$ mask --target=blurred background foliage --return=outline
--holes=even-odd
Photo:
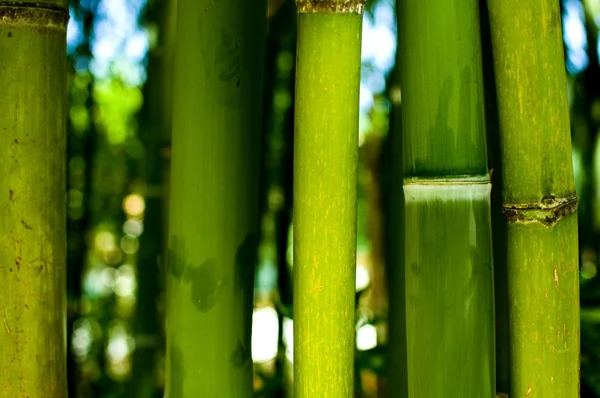
[[[164,287],[162,281],[162,265],[166,234],[169,182],[171,77],[173,44],[176,27],[176,0],[71,0],[68,30],[69,83],[68,178],[68,293],[69,391],[71,397],[161,397],[164,380]],[[256,276],[252,343],[256,397],[291,397],[293,342],[291,236],[294,74],[296,35],[295,28],[296,10],[293,0],[269,0],[262,147],[261,241]],[[400,103],[400,91],[394,79],[396,20],[393,0],[369,0],[364,17],[360,101],[360,148],[359,152],[356,359],[356,397],[394,397],[386,391],[387,300],[385,213],[388,131],[394,125],[392,107]],[[579,209],[582,324],[582,397],[600,397],[600,277],[596,276],[600,233],[600,143],[597,139],[600,126],[600,69],[599,58],[600,0],[562,0],[563,28],[573,142],[573,162],[580,203]]]

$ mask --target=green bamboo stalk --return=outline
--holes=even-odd
[[[66,397],[66,295],[65,291],[66,269],[65,137],[66,133],[66,25],[68,18],[65,0],[43,0],[38,2],[6,1],[0,3],[0,172],[0,397]]]
[[[251,348],[250,344],[254,271],[258,225],[258,194],[263,52],[266,29],[266,1],[231,0],[226,2],[187,0],[179,0],[178,5],[174,76],[173,133],[170,214],[170,264],[167,279],[167,354],[166,397],[221,397],[244,398],[253,396]]]
[[[310,1],[298,0],[298,36],[296,82],[294,154],[294,328],[294,397],[351,397],[354,392],[354,309],[356,246],[356,194],[357,174],[360,59],[363,3],[358,1]]]
[[[578,246],[575,190],[571,156],[571,144],[559,4],[551,0],[534,0],[523,2],[516,0],[489,0],[489,8],[499,112],[503,183],[503,206],[508,229],[507,254],[508,268],[510,397],[576,398],[579,390],[579,309]]]
[[[400,81],[402,92],[402,125],[403,137],[406,249],[405,255],[408,394],[409,398],[468,397],[491,397],[495,395],[494,301],[491,240],[490,201],[490,183],[487,166],[478,0],[431,0],[424,2],[413,0],[400,0]]]

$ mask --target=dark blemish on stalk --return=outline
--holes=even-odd
[[[226,284],[224,280],[217,277],[217,269],[215,259],[209,258],[199,267],[189,266],[191,274],[190,277],[192,285],[192,301],[197,310],[202,313],[206,313],[212,309],[217,303]]]
[[[12,200],[13,200],[14,191],[12,190],[13,189],[9,190],[9,199]]]
[[[465,129],[470,132],[473,131],[477,131],[471,128],[471,112],[472,108],[471,103],[471,87],[472,83],[471,72],[469,66],[465,65],[462,69],[460,75],[459,98],[460,96],[459,117],[458,124],[459,128]]]
[[[22,257],[21,256],[17,256],[15,259],[15,263],[17,267],[18,270],[20,270],[21,265],[22,261]]]
[[[444,79],[441,91],[438,98],[438,102],[435,121],[429,128],[430,136],[443,136],[454,137],[454,132],[448,124],[450,103],[451,101],[454,82],[453,78],[449,76]],[[420,158],[418,158],[415,165],[417,169],[427,169],[427,161]]]
[[[412,272],[417,276],[421,276],[422,272],[421,268],[418,263],[419,262],[413,262],[410,267]]]
[[[184,274],[186,270],[186,264],[185,259],[186,255],[185,242],[181,239],[174,235],[171,238],[171,247],[169,248],[168,263],[171,273],[176,279],[181,279]]]
[[[204,10],[204,12],[208,12],[211,7],[215,5],[218,1],[219,0],[211,0],[208,5]]]
[[[8,37],[11,38],[12,38],[12,32],[8,32]]]
[[[217,69],[219,81],[220,80],[224,82],[236,81],[236,87],[239,87],[241,83],[239,70],[240,68],[240,61],[239,46],[236,38],[229,32],[226,29],[222,28],[220,33],[219,44],[215,56],[215,65]]]
[[[30,230],[33,228],[23,220],[21,220],[22,225],[27,229]]]
[[[14,140],[14,143],[18,145],[19,143],[19,141],[16,137]]]
[[[238,344],[236,348],[230,356],[230,359],[235,368],[239,369],[243,367],[249,363],[250,356],[250,352],[242,342],[241,340],[238,340]]]
[[[183,389],[183,385],[186,375],[185,369],[183,363],[183,354],[181,350],[174,346],[171,346],[169,351],[170,373],[171,379],[169,385],[169,392],[168,396],[172,398],[184,398]]]

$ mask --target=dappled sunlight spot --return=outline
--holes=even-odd
[[[586,69],[589,63],[587,52],[588,45],[586,32],[584,24],[585,22],[585,14],[583,6],[579,0],[563,0],[564,8],[562,23],[563,21],[563,35],[566,48],[566,68],[570,74],[576,74],[581,72]]]
[[[275,185],[270,188],[268,193],[268,197],[269,207],[271,211],[275,213],[281,209],[284,204],[285,200],[285,193],[283,189],[280,185]]]
[[[288,72],[291,71],[294,65],[294,56],[291,52],[287,51],[281,51],[278,55],[276,60],[277,66],[280,70],[284,72]]]
[[[282,90],[284,89],[275,91],[274,96],[274,105],[278,110],[283,111],[284,111],[289,108],[292,104],[292,97],[289,91],[287,90]]]
[[[355,288],[356,286],[356,291],[361,291],[367,288],[370,282],[370,275],[368,270],[364,264],[357,264],[356,271],[356,281]]]
[[[112,251],[116,249],[116,237],[112,232],[108,231],[98,231],[95,236],[94,243],[96,249],[100,252],[108,252]]]
[[[294,339],[293,324],[293,320],[289,318],[284,317],[282,324],[283,331],[282,332],[282,337],[285,347],[285,351],[286,357],[288,361],[293,362],[293,349]]]
[[[124,234],[130,237],[135,238],[139,237],[143,232],[143,223],[138,219],[133,218],[125,221],[122,229]]]
[[[76,357],[80,359],[86,357],[90,350],[92,342],[92,334],[90,322],[87,319],[83,318],[77,320],[74,325],[74,329],[71,344],[72,350]]]
[[[133,267],[128,264],[124,264],[118,268],[116,280],[114,284],[114,293],[121,297],[133,297],[135,293],[137,286],[137,282],[135,272]]]
[[[129,351],[129,347],[127,341],[127,337],[124,335],[118,335],[120,336],[113,337],[109,343],[107,349],[107,354],[113,362],[121,361],[125,358]]]
[[[145,207],[145,200],[141,195],[137,194],[130,194],[123,199],[123,209],[129,217],[140,217],[144,213]]]
[[[580,274],[583,279],[589,280],[595,277],[597,273],[597,264],[596,266],[597,258],[596,253],[594,249],[587,246],[583,251],[581,257],[581,269]]]
[[[358,330],[356,340],[357,349],[363,351],[371,349],[376,347],[377,343],[377,330],[375,326],[371,324],[365,324]]]
[[[591,279],[595,277],[597,273],[597,269],[596,264],[595,264],[591,262],[583,262],[582,265],[581,270],[581,274],[582,278],[587,279]]]
[[[264,362],[269,361],[275,358],[277,354],[278,344],[278,335],[279,327],[277,311],[270,307],[265,307],[263,308],[258,308],[253,311],[252,324],[252,358],[254,362]]]
[[[364,112],[371,108],[373,105],[374,99],[373,92],[365,85],[361,83],[360,86],[359,98],[360,110]]]
[[[102,266],[96,266],[85,273],[84,277],[83,286],[84,290],[89,297],[106,297],[112,293],[113,286],[115,279],[115,271],[113,268]]]
[[[131,369],[131,360],[130,356],[135,347],[135,342],[133,338],[128,332],[125,326],[119,321],[114,321],[109,328],[109,334],[108,343],[106,347],[106,356],[108,360],[108,365],[110,376],[116,379],[121,379],[125,376],[128,375]]]
[[[128,236],[123,236],[121,239],[120,244],[121,250],[125,253],[130,255],[134,254],[138,251],[139,247],[139,241],[137,238]]]
[[[75,356],[75,359],[79,362],[84,362],[93,351],[94,343],[100,339],[102,335],[102,328],[98,321],[95,318],[87,317],[77,319],[73,324],[73,333],[71,337],[70,346],[71,350]]]

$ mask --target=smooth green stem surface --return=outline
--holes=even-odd
[[[551,0],[533,0],[526,2],[515,0],[489,0],[489,10],[500,124],[504,211],[508,224],[508,288],[510,397],[576,398],[579,394],[579,279],[576,201],[572,166],[566,79],[563,54],[559,3]]]
[[[349,397],[354,395],[354,365],[356,233],[357,214],[356,209],[360,60],[362,15],[358,13],[299,13],[298,20],[294,155],[294,398],[330,397]]]
[[[483,83],[478,0],[399,0],[399,63],[402,98],[402,131],[405,210],[405,283],[408,398],[468,397],[492,397],[495,393],[494,298],[491,235],[490,182],[487,167],[486,130],[484,115]]]
[[[406,216],[406,288],[409,398],[447,397],[493,397],[495,392],[493,272],[492,268],[490,210],[489,200],[491,185],[487,183],[475,184],[405,184]]]
[[[260,145],[263,53],[266,30],[266,2],[237,0],[227,2],[180,0],[178,5],[174,76],[174,89],[169,241],[170,262],[167,279],[167,367],[165,396],[171,398],[248,398],[253,396],[251,345],[252,307],[258,224],[259,151]]]
[[[486,146],[482,73],[481,47],[479,33],[478,4],[477,0],[399,0],[399,40],[403,130],[404,172],[405,177],[439,177],[451,175],[481,175],[487,173]]]
[[[15,7],[21,3],[8,1],[0,4],[0,361],[0,397],[66,397],[66,206],[65,157],[67,112],[66,67],[66,25],[68,17],[65,1],[38,2],[36,7]]]

